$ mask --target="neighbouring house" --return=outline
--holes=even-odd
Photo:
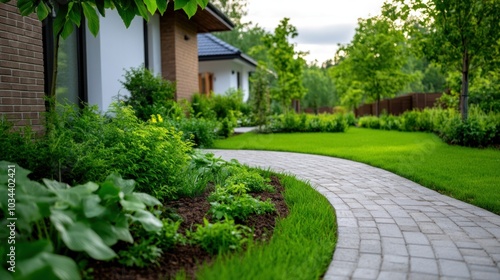
[[[244,100],[247,100],[249,96],[249,78],[251,73],[255,71],[257,64],[252,58],[245,54],[235,47],[225,42],[211,34],[206,33],[198,35],[199,80],[199,92],[205,94],[212,92],[219,94],[224,93],[230,89],[241,89],[244,94]]]
[[[59,51],[58,74],[56,95],[60,101],[64,100],[78,104],[82,102],[98,105],[101,110],[106,110],[115,96],[128,94],[120,82],[123,78],[124,70],[142,65],[165,78],[176,82],[177,86],[176,99],[189,99],[193,93],[198,92],[198,61],[197,34],[210,32],[231,30],[234,26],[230,20],[210,3],[204,10],[200,9],[190,20],[182,10],[175,12],[171,1],[167,10],[162,17],[157,13],[147,22],[137,16],[127,30],[116,10],[108,10],[105,17],[100,19],[100,32],[95,38],[85,27],[76,29],[70,37],[61,41]],[[51,58],[54,54],[54,38],[52,30],[52,18],[39,23],[35,15],[24,17],[20,16],[15,0],[8,3],[0,3],[0,115],[14,122],[16,126],[32,125],[35,130],[43,129],[42,121],[45,110],[44,94],[50,91],[54,66]]]

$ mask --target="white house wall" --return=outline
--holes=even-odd
[[[218,94],[222,94],[231,88],[236,89],[238,84],[237,79],[237,72],[240,72],[241,78],[241,89],[244,94],[244,100],[247,101],[249,94],[249,73],[254,70],[252,67],[248,66],[244,63],[237,60],[221,60],[217,61],[199,61],[199,72],[202,73],[208,72],[213,73],[213,89],[214,93]]]
[[[96,38],[87,30],[86,34],[87,68],[88,90],[88,100],[90,104],[97,104],[101,110],[106,111],[116,95],[128,95],[129,93],[122,85],[119,81],[123,81],[124,69],[128,69],[132,67],[137,67],[145,63],[144,28],[142,18],[136,17],[132,22],[128,30],[115,10],[108,10],[105,18],[100,17],[100,31]]]

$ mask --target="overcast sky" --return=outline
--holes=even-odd
[[[379,14],[384,0],[248,0],[248,15],[242,21],[251,21],[272,32],[281,19],[285,17],[290,18],[290,23],[298,29],[299,36],[295,38],[298,50],[311,52],[306,58],[309,61],[317,60],[321,63],[333,57],[337,48],[338,43],[348,43],[352,39],[357,23],[357,18],[365,18]]]

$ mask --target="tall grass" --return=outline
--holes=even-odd
[[[496,213],[500,215],[500,151],[493,149],[480,149],[446,145],[433,133],[386,131],[358,128],[351,128],[345,133],[318,133],[274,134],[266,135],[249,133],[216,142],[215,147],[226,149],[249,149],[287,151],[332,156],[354,160],[385,169],[414,181],[422,185]]]
[[[289,207],[290,213],[286,218],[278,221],[272,238],[268,244],[252,244],[242,255],[219,256],[214,264],[202,268],[197,275],[197,279],[285,279],[318,279],[323,275],[331,261],[336,240],[336,227],[334,210],[325,197],[318,193],[307,184],[298,180],[291,176],[281,175],[280,179],[285,188],[285,199]]]

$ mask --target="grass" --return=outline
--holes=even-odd
[[[197,274],[197,279],[310,279],[318,279],[323,275],[331,261],[336,241],[336,227],[334,210],[326,198],[317,192],[307,184],[288,175],[280,175],[281,182],[285,187],[284,196],[290,211],[289,215],[284,219],[278,221],[272,239],[267,244],[253,244],[243,254],[228,256],[219,256],[213,265],[203,267]]]
[[[435,135],[430,133],[387,131],[358,128],[351,128],[345,133],[303,133],[281,134],[259,134],[249,133],[240,135],[224,140],[216,141],[215,148],[226,149],[248,149],[285,151],[332,156],[349,159],[385,169],[407,178],[429,188],[496,213],[500,215],[500,151],[493,149],[482,149],[453,146],[445,144]]]

